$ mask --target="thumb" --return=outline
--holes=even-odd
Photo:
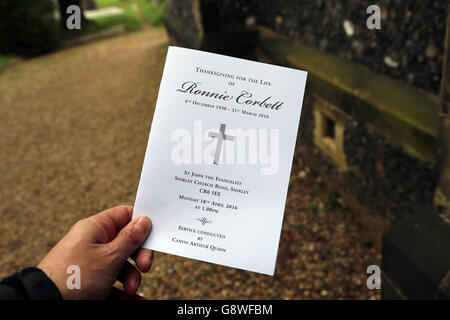
[[[150,232],[152,224],[150,219],[145,216],[141,216],[128,223],[117,235],[108,245],[110,246],[110,252],[113,252],[116,257],[123,262],[135,252],[139,248],[140,248],[146,239]]]

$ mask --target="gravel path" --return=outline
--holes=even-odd
[[[137,187],[166,49],[166,35],[162,29],[150,29],[77,47],[22,63],[0,72],[0,175],[1,179],[0,198],[0,278],[23,267],[36,264],[63,235],[75,221],[112,206],[133,203]],[[379,292],[367,290],[365,270],[368,264],[379,264],[380,256],[375,248],[365,246],[359,242],[362,232],[352,221],[352,214],[343,208],[321,188],[317,180],[295,159],[275,278],[157,253],[152,273],[145,276],[141,293],[151,299],[178,298],[253,298],[257,299],[348,298],[379,298]]]
[[[152,29],[77,47],[23,62],[0,73],[0,148],[1,152],[0,171],[1,182],[0,195],[0,213],[2,220],[0,227],[0,277],[27,265],[36,264],[76,220],[112,206],[133,203],[140,175],[151,119],[163,66],[166,39],[165,31]]]

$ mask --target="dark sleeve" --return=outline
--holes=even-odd
[[[62,297],[58,289],[51,279],[41,270],[35,267],[28,267],[13,275],[5,278],[0,283],[0,300],[62,300]]]

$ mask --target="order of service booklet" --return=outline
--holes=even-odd
[[[135,202],[134,217],[147,215],[153,222],[152,230],[143,247],[166,253],[270,275],[274,274],[290,174],[297,135],[307,75],[304,71],[189,49],[169,46]]]

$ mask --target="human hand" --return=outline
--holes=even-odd
[[[64,299],[105,299],[109,295],[118,298],[128,297],[139,298],[136,294],[141,281],[141,275],[139,271],[146,272],[150,270],[153,258],[153,251],[141,248],[151,229],[151,220],[146,217],[140,217],[132,220],[133,206],[118,206],[81,220],[76,223],[70,230],[44,258],[37,267],[44,271],[58,288]],[[69,265],[75,265],[80,268],[81,278],[81,289],[69,289],[66,283],[69,276],[66,272]],[[124,285],[125,293],[117,293],[117,289],[112,291],[112,286],[118,280]],[[131,256],[139,270],[127,261]]]

